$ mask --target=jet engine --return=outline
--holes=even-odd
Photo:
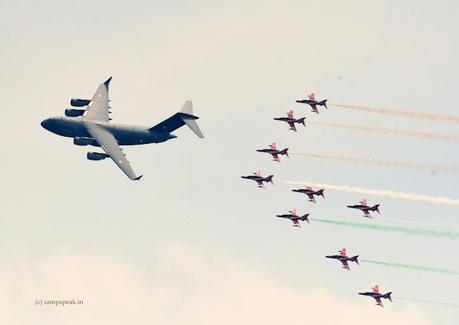
[[[90,160],[96,161],[105,159],[105,158],[109,157],[109,155],[104,153],[92,152],[88,152],[87,155],[87,159]]]
[[[76,99],[72,98],[70,102],[71,106],[76,107],[81,107],[89,105],[89,103],[92,101],[88,99]]]
[[[96,145],[97,145],[97,143],[94,138],[79,137],[75,137],[73,141],[74,144],[79,146]]]
[[[82,116],[85,112],[87,110],[83,109],[65,109],[65,116],[72,117],[77,117]]]

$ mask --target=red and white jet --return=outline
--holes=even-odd
[[[376,204],[376,205],[370,207],[366,199],[364,199],[357,205],[349,205],[346,207],[350,208],[357,209],[361,210],[364,214],[364,218],[365,217],[371,218],[370,211],[374,211],[380,214],[379,208],[380,204]]]
[[[287,112],[287,117],[280,117],[274,118],[274,120],[283,121],[289,124],[290,128],[290,130],[297,132],[297,130],[295,126],[295,123],[302,124],[304,127],[305,125],[305,117],[304,117],[297,119],[294,117],[292,109],[291,111]]]
[[[372,287],[372,292],[368,292],[358,293],[360,295],[373,297],[376,301],[376,305],[378,305],[381,307],[383,307],[382,301],[381,300],[382,298],[387,299],[392,302],[391,296],[392,292],[384,293],[386,294],[381,294],[379,290],[379,286],[378,285],[374,285],[376,286]]]
[[[324,193],[324,189],[321,189],[316,191],[311,188],[312,187],[307,186],[306,188],[302,189],[294,189],[291,191],[306,194],[308,197],[310,202],[315,203],[316,203],[316,201],[314,195],[320,196],[324,198],[325,198]]]
[[[317,106],[325,106],[323,107],[327,108],[327,103],[326,105],[327,99],[321,101],[317,101],[315,98],[315,94],[314,93],[310,93],[312,94],[308,95],[308,99],[300,100],[295,101],[298,103],[302,103],[310,105],[312,109],[312,112],[319,114],[319,112],[317,108]]]
[[[279,155],[284,155],[288,157],[289,159],[288,150],[290,148],[281,149],[283,150],[278,150],[275,143],[272,143],[269,147],[268,149],[258,149],[255,151],[259,152],[268,153],[272,155],[274,161],[280,162]]]
[[[309,223],[310,223],[308,218],[309,214],[304,214],[306,215],[300,216],[298,215],[296,209],[292,209],[288,214],[277,215],[276,217],[289,219],[293,222],[293,226],[299,228],[301,228],[301,225],[299,221],[305,221]]]
[[[358,255],[350,257],[347,256],[345,247],[343,249],[338,252],[341,254],[337,255],[326,256],[326,258],[335,259],[339,260],[343,265],[343,268],[347,270],[350,270],[350,268],[348,264],[348,262],[355,262],[359,266]]]
[[[259,170],[256,172],[252,174],[254,175],[242,176],[240,178],[252,180],[256,182],[257,183],[259,188],[261,188],[265,189],[264,182],[270,182],[271,184],[275,184],[274,183],[272,179],[274,175],[270,175],[266,177],[262,177],[260,172]]]

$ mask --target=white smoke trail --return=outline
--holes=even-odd
[[[320,122],[316,122],[310,121],[309,124],[329,127],[349,129],[370,132],[383,134],[388,135],[394,135],[410,137],[444,141],[455,142],[459,142],[459,136],[453,135],[433,133],[413,131],[409,130],[395,129],[385,128],[381,128],[370,126],[364,126],[345,124],[338,123]]]
[[[434,171],[439,172],[443,172],[455,174],[459,174],[459,167],[442,165],[413,163],[409,162],[395,161],[381,160],[383,159],[368,158],[354,157],[338,155],[326,155],[310,153],[292,153],[292,155],[295,155],[313,158],[328,160],[343,161],[381,166],[403,168],[401,169],[418,170],[431,172]]]
[[[298,185],[311,186],[315,188],[319,188],[329,190],[357,194],[382,197],[392,199],[396,199],[438,205],[459,206],[459,199],[453,199],[441,197],[432,197],[427,195],[423,195],[400,192],[396,192],[388,190],[379,190],[367,189],[356,187],[344,186],[340,186],[328,184],[315,183],[309,182],[303,182],[287,181],[284,183]]]
[[[459,116],[447,115],[440,114],[434,113],[427,113],[403,110],[391,108],[382,108],[363,106],[357,105],[335,104],[329,104],[332,106],[338,108],[349,109],[380,114],[393,116],[397,116],[411,118],[420,120],[424,120],[442,122],[459,124]]]

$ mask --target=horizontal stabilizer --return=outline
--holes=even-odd
[[[185,123],[198,137],[203,138],[205,138],[204,137],[196,121],[195,121],[198,117],[194,116],[193,113],[193,108],[192,101],[187,100],[189,101],[186,101],[181,111],[182,114],[180,116]]]

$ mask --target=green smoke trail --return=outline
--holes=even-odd
[[[440,238],[459,239],[459,232],[455,231],[445,230],[439,230],[423,228],[404,227],[398,226],[393,226],[370,223],[364,223],[343,221],[324,219],[311,218],[310,220],[325,223],[344,226],[355,228],[368,229],[379,231],[394,232],[416,235],[433,237]]]
[[[441,302],[426,300],[410,298],[400,297],[394,297],[394,299],[401,300],[416,302],[430,304],[439,306],[455,308],[459,309],[459,304],[446,302]]]
[[[459,276],[459,270],[455,270],[442,268],[428,267],[408,264],[402,263],[392,262],[388,262],[362,259],[361,262],[371,263],[374,264],[394,267],[407,269],[421,271],[445,274],[455,276]]]

